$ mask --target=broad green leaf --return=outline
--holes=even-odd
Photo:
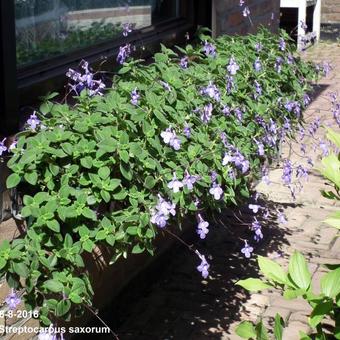
[[[274,330],[275,340],[282,340],[283,329],[285,326],[284,322],[281,316],[277,313],[275,317],[275,321]]]
[[[60,225],[58,221],[56,220],[50,220],[46,222],[48,223],[47,224],[48,228],[58,233],[60,232]]]
[[[20,182],[21,178],[18,174],[14,173],[12,174],[7,178],[6,183],[7,188],[10,189],[16,187]]]
[[[6,266],[7,262],[4,258],[0,257],[0,270],[4,268]]]
[[[132,250],[132,254],[139,254],[144,252],[145,248],[140,246],[140,244],[136,244],[133,248]]]
[[[335,298],[340,292],[340,268],[336,268],[338,269],[331,271],[325,275],[321,278],[321,290],[323,294],[331,298]]]
[[[335,213],[330,215],[324,222],[335,228],[340,229],[340,212],[335,212]]]
[[[255,328],[256,332],[256,339],[259,340],[268,340],[268,333],[261,320],[256,326]]]
[[[303,290],[308,290],[309,287],[311,282],[311,275],[308,269],[308,267],[305,259],[302,254],[296,251],[295,251],[291,257],[290,259],[289,266],[289,274],[293,282],[300,288],[305,289]]]
[[[287,284],[287,276],[286,274],[279,264],[265,257],[259,256],[258,257],[258,263],[261,271],[267,279],[272,280],[280,284]]]
[[[62,300],[58,302],[56,309],[56,315],[59,317],[63,316],[69,312],[71,306],[71,302],[68,300]]]
[[[105,166],[106,167],[101,167],[98,172],[98,174],[100,177],[101,178],[104,180],[108,178],[110,174],[110,170],[109,167]]]
[[[265,283],[259,279],[253,278],[249,278],[244,280],[239,280],[236,284],[241,286],[247,290],[253,292],[259,291],[273,287],[270,285]]]
[[[333,301],[328,301],[321,303],[316,305],[316,306],[313,310],[311,315],[309,319],[309,322],[310,326],[314,328],[322,321],[326,314],[328,314],[332,309],[333,305]]]
[[[55,293],[59,293],[63,291],[63,285],[59,281],[53,280],[48,280],[42,285],[47,289]]]
[[[321,162],[323,167],[319,169],[319,170],[323,176],[332,182],[339,188],[340,186],[340,162],[336,155],[335,154],[331,154],[328,156],[323,158]]]
[[[338,147],[336,148],[340,148],[340,134],[334,131],[333,129],[326,127],[327,132],[326,137],[331,141]]]
[[[155,177],[149,176],[148,176],[145,178],[144,185],[147,189],[151,189],[155,186],[156,182],[154,178]]]
[[[256,339],[256,331],[254,326],[251,322],[247,321],[243,321],[237,326],[236,330],[236,334],[242,338],[245,339]]]
[[[20,276],[24,278],[27,278],[29,274],[29,270],[27,266],[24,263],[20,262],[15,262],[11,265],[13,265],[13,270]]]
[[[34,185],[37,183],[38,176],[37,172],[33,171],[35,172],[29,172],[25,173],[24,178],[29,184]]]

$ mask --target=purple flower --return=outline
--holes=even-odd
[[[215,58],[216,56],[216,47],[212,44],[206,41],[205,42],[203,49],[204,52],[207,57],[211,56],[211,57]]]
[[[306,152],[306,148],[307,148],[306,144],[301,144],[300,149],[303,154],[307,153]]]
[[[305,21],[302,20],[301,19],[299,23],[301,28],[305,31],[309,28],[308,27],[305,22]]]
[[[173,179],[169,182],[167,186],[168,186],[168,188],[173,190],[174,193],[176,193],[180,191],[180,190],[183,186],[183,185],[182,181],[179,181],[176,176],[176,173],[173,173]]]
[[[201,94],[205,95],[211,98],[217,100],[215,101],[220,101],[220,92],[218,88],[214,85],[212,81],[209,81],[209,85],[201,90]]]
[[[14,310],[21,302],[21,300],[12,288],[12,292],[6,297],[5,301],[9,308],[9,309]]]
[[[237,118],[241,123],[243,119],[243,113],[244,113],[240,108],[236,108],[235,107],[234,112]]]
[[[257,52],[260,52],[262,50],[263,46],[260,42],[258,42],[255,44],[255,48]]]
[[[282,51],[284,51],[286,47],[286,44],[284,39],[282,38],[280,38],[279,43],[279,49]]]
[[[170,92],[171,92],[171,88],[169,84],[167,82],[161,81],[160,82],[164,89]]]
[[[250,15],[250,11],[248,6],[247,6],[243,9],[243,13],[242,11],[244,17],[248,17]]]
[[[184,135],[188,138],[192,137],[191,136],[191,130],[190,126],[186,123],[185,124],[183,130]]]
[[[155,208],[151,210],[151,220],[150,218],[151,223],[156,224],[158,227],[163,228],[165,227],[167,222],[170,217],[170,215],[175,216],[176,214],[176,210],[175,212],[176,205],[163,199],[161,195],[158,195],[158,203],[155,207]]]
[[[245,243],[244,247],[241,249],[241,253],[243,253],[246,258],[250,258],[251,256],[251,254],[253,251],[254,250],[253,247],[249,246],[247,242],[248,241],[244,241]]]
[[[210,102],[209,104],[205,105],[201,114],[201,119],[203,123],[208,123],[212,117],[213,106]]]
[[[299,126],[299,138],[301,142],[303,140],[305,135],[305,131],[303,127],[301,126]]]
[[[254,68],[256,72],[257,72],[261,71],[262,67],[262,65],[259,58],[257,58],[254,63]]]
[[[180,149],[181,143],[180,139],[178,138],[176,134],[171,128],[168,128],[160,134],[163,139],[164,143],[170,145],[173,149],[177,151]]]
[[[191,176],[187,170],[186,169],[185,174],[182,184],[187,187],[188,190],[192,190],[193,189],[193,185],[196,183],[199,178],[199,176]]]
[[[17,147],[17,141],[15,141],[17,140],[13,141],[9,147],[9,150],[12,151]]]
[[[294,57],[290,52],[287,57],[287,64],[293,64],[295,61]]]
[[[227,82],[226,87],[227,93],[230,94],[235,87],[234,78],[231,76],[227,76],[226,78]]]
[[[260,96],[262,95],[262,88],[260,84],[255,80],[254,85],[255,83],[255,90],[254,99],[256,99]]]
[[[285,185],[287,185],[291,183],[292,179],[293,168],[292,167],[291,161],[287,159],[284,163],[282,179]]]
[[[131,93],[131,101],[130,101],[132,105],[137,106],[139,104],[140,94],[139,95],[138,91],[136,87]]]
[[[239,5],[241,8],[245,3],[245,1],[244,0],[240,0]]]
[[[201,215],[199,213],[198,216],[199,222],[197,228],[197,232],[201,239],[205,239],[205,238],[209,231],[208,226],[209,228],[209,223],[203,219]]]
[[[200,254],[196,249],[196,253],[199,257],[201,261],[201,263],[198,267],[197,265],[197,269],[201,274],[204,279],[206,279],[209,275],[209,270],[210,266],[206,260],[205,256]]]
[[[279,211],[277,211],[277,218],[279,223],[282,224],[286,224],[287,222],[285,214]]]
[[[304,94],[303,99],[305,107],[306,106],[308,106],[311,101],[311,99],[308,94]]]
[[[181,58],[180,63],[180,67],[183,69],[187,69],[188,67],[188,63],[189,59],[186,55],[185,57]]]
[[[131,53],[131,45],[129,44],[125,44],[127,45],[122,46],[119,48],[119,52],[116,60],[117,60],[118,63],[122,65],[130,55]]]
[[[271,183],[269,177],[269,171],[267,167],[263,166],[262,171],[262,180],[266,185],[270,185]]]
[[[307,169],[301,165],[298,165],[297,169],[296,167],[296,176],[298,179],[303,178],[307,179],[308,177],[308,169]]]
[[[326,142],[322,140],[320,140],[319,146],[322,151],[322,156],[324,157],[328,155],[329,153],[328,146]]]
[[[238,65],[233,57],[231,57],[229,61],[229,66],[228,64],[227,69],[230,75],[235,75],[239,69],[239,65]]]
[[[256,214],[259,210],[260,209],[262,208],[260,205],[250,204],[248,206],[250,210],[254,211],[252,212]]]
[[[274,67],[277,72],[280,73],[282,68],[283,60],[281,57],[277,57],[276,60]]]
[[[217,179],[217,172],[213,171],[211,171],[210,176],[212,182],[215,182]]]
[[[131,34],[133,25],[130,23],[125,23],[122,25],[123,31],[123,33],[122,33],[124,37],[127,37],[129,34],[130,32]]]
[[[255,232],[254,239],[257,243],[258,242],[262,239],[263,239],[262,228],[259,222],[255,217],[254,220],[252,223],[251,229]]]
[[[220,200],[223,194],[223,191],[221,187],[218,183],[214,182],[212,186],[209,191],[210,194],[213,195],[215,200]]]
[[[81,72],[78,72],[70,68],[66,74],[66,75],[72,82],[68,84],[71,90],[78,96],[85,88],[89,91],[89,96],[99,95],[103,95],[102,90],[106,87],[102,80],[94,80],[95,74],[91,72],[88,61],[82,60],[79,65]]]
[[[236,148],[235,150],[230,150],[227,154],[226,152],[222,161],[222,165],[224,165],[224,166],[231,162],[232,163],[239,169],[241,169],[242,173],[246,173],[249,169],[249,161],[245,159],[245,158]],[[233,155],[229,152],[233,151]]]
[[[307,158],[307,162],[312,168],[314,165],[314,164],[311,158],[309,157]]]
[[[230,116],[231,112],[231,110],[229,106],[225,105],[223,105],[222,109],[222,113],[226,116]]]
[[[40,123],[41,123],[39,119],[37,118],[35,110],[33,113],[27,121],[27,123],[33,131],[34,130],[35,130]]]
[[[1,157],[3,153],[7,151],[7,148],[4,143],[5,143],[6,138],[5,138],[1,141],[0,142],[0,155]]]

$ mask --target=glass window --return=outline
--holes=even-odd
[[[178,14],[178,0],[50,0],[15,0],[16,24],[17,63],[19,68],[85,47],[87,47],[122,36],[125,24],[134,29],[143,28],[167,19],[176,18]]]

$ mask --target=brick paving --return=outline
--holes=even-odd
[[[153,275],[153,283],[141,289],[143,279],[134,287],[129,287],[121,299],[103,313],[122,340],[128,339],[149,340],[159,339],[166,340],[170,339],[187,340],[214,339],[229,340],[240,339],[235,333],[235,327],[242,320],[256,321],[261,317],[267,326],[272,324],[273,318],[277,312],[281,314],[287,325],[283,334],[284,339],[299,339],[299,331],[310,332],[307,318],[312,308],[302,299],[287,301],[277,291],[271,290],[250,295],[234,284],[237,280],[249,277],[259,277],[255,257],[249,260],[243,258],[239,252],[242,245],[241,237],[251,238],[250,234],[245,236],[245,228],[240,228],[237,221],[226,213],[213,225],[206,241],[199,242],[198,247],[203,253],[207,254],[211,264],[211,274],[209,280],[201,280],[195,268],[199,261],[181,246],[176,247]],[[287,268],[289,256],[296,250],[302,252],[308,260],[315,292],[320,290],[320,278],[325,271],[323,263],[340,263],[340,238],[337,238],[337,230],[324,224],[323,220],[331,213],[338,209],[334,202],[323,198],[319,191],[327,186],[322,177],[313,169],[301,192],[293,200],[288,189],[281,184],[282,166],[270,172],[271,185],[259,184],[256,189],[261,195],[262,202],[271,210],[271,219],[266,225],[264,242],[255,248],[256,253],[276,260]],[[333,72],[317,85],[313,101],[305,113],[307,123],[319,116],[323,124],[334,124],[330,110],[331,106],[328,96],[329,92],[337,91],[340,95],[340,73],[336,73],[340,66],[340,46],[333,43],[322,43],[306,52],[304,58],[316,61],[330,61],[334,68]],[[276,207],[283,209],[288,219],[288,224],[278,225],[274,217]],[[315,141],[308,137],[304,142],[309,146],[309,155],[317,166],[319,160],[316,152],[311,151],[311,146]],[[292,162],[301,163],[301,159],[293,153],[291,157]],[[300,144],[293,144],[292,150],[300,154]],[[323,138],[324,132],[321,128],[315,138]],[[290,151],[286,145],[283,151],[283,158]]]

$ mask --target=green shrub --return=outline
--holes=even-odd
[[[14,289],[24,288],[27,308],[40,308],[40,320],[47,325],[59,317],[69,320],[73,311],[83,311],[83,304],[92,305],[91,281],[96,279],[88,276],[83,259],[84,252],[92,252],[96,246],[108,246],[115,252],[112,262],[131,253],[154,252],[153,241],[160,227],[167,225],[180,225],[183,217],[197,215],[201,220],[204,213],[240,203],[249,197],[252,183],[261,176],[262,166],[269,164],[283,138],[290,135],[301,122],[300,112],[304,106],[304,96],[316,74],[315,67],[292,56],[292,49],[279,49],[279,38],[264,30],[257,35],[242,37],[223,37],[213,40],[201,33],[201,44],[178,49],[181,55],[162,46],[162,53],[155,53],[153,64],[145,65],[138,61],[127,61],[114,78],[112,86],[103,96],[93,96],[90,91],[78,87],[80,94],[74,105],[55,103],[52,96],[41,106],[37,116],[31,116],[30,128],[18,135],[18,141],[8,165],[12,171],[7,181],[8,188],[24,185],[26,193],[21,213],[28,223],[26,236],[1,245],[2,259],[0,265],[1,274]],[[198,253],[202,261],[199,269],[206,278],[209,268],[204,257]],[[189,175],[194,177],[193,189],[183,183]],[[287,110],[284,105],[292,101],[296,110]],[[253,64],[260,60],[261,70],[256,71]],[[178,190],[169,189],[178,185]],[[175,175],[182,186],[175,179]]]

